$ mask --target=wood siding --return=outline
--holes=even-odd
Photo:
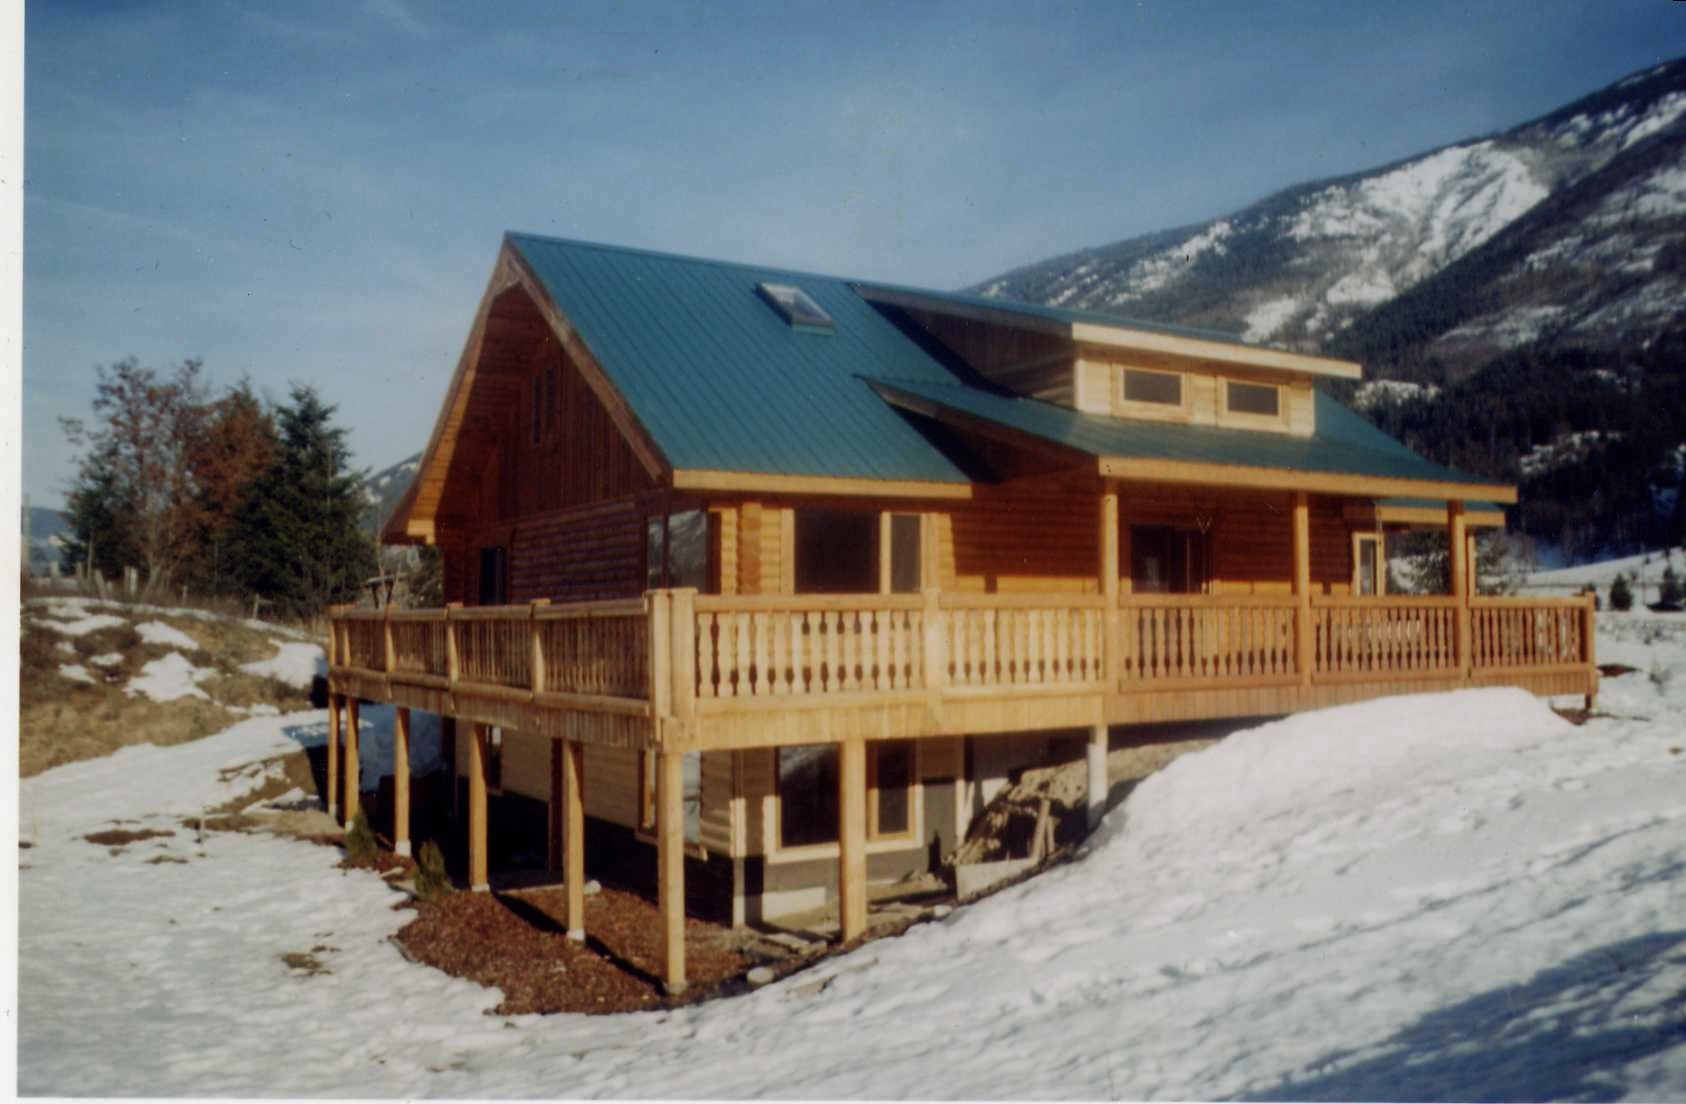
[[[509,600],[518,603],[544,597],[559,602],[637,596],[643,592],[643,524],[635,499],[623,499],[520,521],[512,530],[509,553]]]
[[[1050,483],[979,487],[974,501],[939,511],[934,518],[937,585],[944,589],[967,592],[1035,591],[1092,593],[1098,591],[1099,490],[1090,482],[1080,488]]]
[[[1220,426],[1310,436],[1315,432],[1315,395],[1310,381],[1277,374],[1189,367],[1189,363],[1143,355],[1126,359],[1090,353],[1077,362],[1074,375],[1081,379],[1082,409],[1135,419],[1174,422],[1193,425]],[[1183,403],[1179,406],[1124,401],[1122,382],[1124,368],[1176,373],[1182,377]],[[1224,397],[1228,380],[1280,387],[1281,412],[1276,418],[1229,412]],[[1099,397],[1104,386],[1107,399]]]

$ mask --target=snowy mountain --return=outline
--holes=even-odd
[[[377,534],[407,489],[411,479],[418,468],[422,454],[418,453],[389,467],[373,473],[365,478],[362,489],[363,498],[367,505],[362,528]]]
[[[1484,356],[1552,334],[1594,343],[1629,342],[1681,322],[1686,302],[1686,58],[1658,66],[1504,133],[1456,143],[1380,168],[1291,187],[1221,219],[1090,249],[1024,267],[979,285],[980,293],[1227,330],[1254,341],[1308,350],[1366,353],[1373,369],[1376,352],[1396,351],[1406,318],[1418,324],[1414,337],[1455,368],[1470,368]],[[1463,279],[1443,280],[1376,328],[1347,332],[1382,305],[1396,304],[1462,262]]]

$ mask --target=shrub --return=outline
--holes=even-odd
[[[423,844],[418,854],[414,886],[417,897],[425,901],[435,900],[449,893],[451,886],[445,870],[444,857],[436,842],[430,840]]]
[[[377,843],[365,812],[359,809],[346,833],[345,844],[348,860],[355,865],[370,865],[375,861],[377,850]]]
[[[1631,609],[1633,604],[1633,595],[1626,578],[1624,574],[1618,574],[1610,586],[1610,605],[1613,610],[1622,611],[1627,611]]]
[[[1678,604],[1686,600],[1686,588],[1682,587],[1681,581],[1671,565],[1663,571],[1659,598],[1661,602]]]

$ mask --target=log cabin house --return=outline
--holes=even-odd
[[[1104,797],[1108,729],[1164,721],[1272,715],[1397,693],[1510,683],[1540,694],[1594,694],[1591,602],[1475,596],[1471,529],[1501,525],[1515,489],[1423,460],[1323,393],[1317,381],[1358,379],[1358,364],[1248,345],[1230,337],[1019,303],[511,233],[505,239],[418,471],[382,537],[441,548],[448,607],[430,610],[337,609],[332,613],[330,792],[344,776],[343,815],[356,812],[358,699],[398,705],[394,839],[408,851],[408,711],[439,713],[467,815],[469,882],[484,889],[495,844],[542,853],[565,880],[569,930],[583,932],[585,865],[630,862],[652,871],[664,925],[665,983],[683,988],[686,907],[744,923],[836,900],[844,939],[864,930],[867,884],[926,869],[956,842],[1011,769],[1062,754],[1088,760],[1092,812]],[[1422,524],[1446,528],[1453,549],[1449,595],[1387,594],[1384,534]]]

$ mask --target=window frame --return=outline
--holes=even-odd
[[[1152,368],[1132,365],[1121,365],[1117,374],[1119,408],[1126,412],[1149,412],[1162,416],[1174,412],[1188,413],[1191,402],[1191,392],[1187,372],[1173,369]],[[1131,374],[1156,377],[1168,377],[1176,380],[1178,389],[1177,402],[1167,402],[1129,397],[1129,378]]]
[[[868,854],[902,851],[919,845],[925,831],[923,789],[923,740],[910,737],[888,742],[905,742],[909,745],[908,828],[905,832],[888,836],[874,834],[878,817],[877,748],[882,741],[866,740],[867,771],[865,844]],[[840,853],[840,840],[786,846],[783,842],[783,795],[777,761],[778,747],[767,750],[772,757],[771,773],[772,781],[770,812],[764,817],[763,854],[765,861],[776,864],[836,858]],[[841,744],[831,743],[838,748],[841,756]]]
[[[1351,592],[1354,597],[1382,597],[1387,594],[1386,545],[1384,534],[1374,531],[1355,531],[1352,535],[1352,563]],[[1372,579],[1373,589],[1367,596],[1362,589],[1363,569],[1362,547],[1367,543],[1374,545],[1376,550]]]
[[[1279,382],[1263,382],[1256,380],[1225,376],[1219,378],[1220,414],[1223,420],[1248,425],[1276,427],[1286,424],[1288,408],[1284,385]],[[1238,386],[1272,391],[1276,397],[1276,409],[1274,413],[1239,410],[1231,405],[1231,389]]]

